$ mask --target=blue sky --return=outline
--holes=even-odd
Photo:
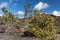
[[[24,6],[27,2],[31,3],[31,7],[29,8],[36,10],[43,10],[44,13],[55,14],[53,15],[60,16],[60,0],[0,0],[0,16],[2,13],[1,8],[4,7],[8,8],[6,9],[10,11],[15,15],[18,13],[20,14],[20,17],[23,17],[24,11]]]

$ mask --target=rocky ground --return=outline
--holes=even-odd
[[[60,34],[57,35],[57,40],[60,40]]]
[[[13,24],[9,23],[11,22],[6,22],[4,25],[3,22],[0,26],[0,40],[41,40],[39,38],[35,38],[27,37],[22,37],[18,35],[18,37],[15,33],[15,35],[11,34],[6,34],[10,32],[15,32],[15,30],[12,30],[18,25],[22,25],[21,31],[26,31],[24,30],[25,24],[23,23],[17,22]],[[6,25],[7,27],[11,27],[11,30],[7,30],[7,33],[1,33],[3,30],[3,32],[6,31],[1,29],[6,27],[4,26]],[[60,34],[57,34],[57,40],[60,40]]]
[[[41,40],[37,38],[26,37],[24,37],[13,35],[9,35],[4,33],[0,33],[0,40]],[[60,40],[60,34],[57,35],[57,40]]]

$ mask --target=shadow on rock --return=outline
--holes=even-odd
[[[22,37],[34,37],[36,36],[32,33],[28,31],[26,31],[23,33],[24,34],[20,36]]]

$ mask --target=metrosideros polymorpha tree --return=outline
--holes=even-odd
[[[2,8],[2,11],[3,11],[4,15],[2,16],[4,18],[5,21],[9,21],[9,22],[12,22],[12,23],[16,21],[15,16],[9,11],[5,7]],[[13,22],[12,21],[13,21]]]
[[[10,18],[14,18],[14,15],[10,12],[4,7],[3,6],[2,11],[3,11],[5,16]]]
[[[25,18],[29,17],[29,14],[33,11],[31,10],[30,9],[31,4],[28,2],[27,2],[24,7],[25,12],[24,16]]]
[[[25,17],[24,22],[26,27],[25,28],[29,26],[28,20],[29,22],[30,15],[32,11],[30,8],[31,4],[28,2],[27,2],[24,7],[25,14],[24,15],[24,19]]]

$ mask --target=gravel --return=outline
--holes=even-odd
[[[35,38],[27,37],[19,37],[15,35],[9,35],[4,33],[0,33],[0,40],[41,40],[39,38]],[[60,40],[60,34],[57,34],[57,40]]]

